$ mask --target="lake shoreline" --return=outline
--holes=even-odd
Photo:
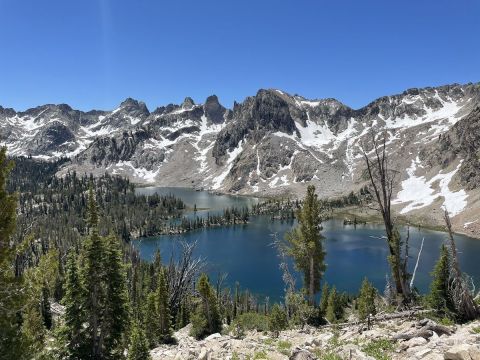
[[[236,282],[260,298],[281,299],[284,286],[279,265],[278,253],[272,245],[272,233],[282,239],[295,223],[293,219],[272,219],[276,213],[256,214],[259,209],[255,209],[255,214],[250,214],[247,225],[235,226],[231,223],[205,228],[199,227],[180,234],[143,237],[133,241],[143,260],[150,261],[157,250],[164,254],[175,256],[181,248],[181,242],[196,242],[195,255],[205,259],[207,266],[205,270],[213,279],[221,273],[228,273],[228,286],[233,287]],[[385,232],[383,223],[374,209],[351,207],[336,208],[326,214],[322,233],[326,239],[325,244],[327,268],[324,281],[338,286],[338,290],[356,294],[360,282],[366,277],[381,291],[385,285],[385,276],[390,272],[387,260],[388,252],[384,238]],[[182,199],[187,205],[185,216],[189,221],[195,222],[195,215],[191,210],[196,203],[197,209],[205,209],[196,213],[197,217],[205,217],[209,214],[216,216],[224,216],[224,209],[252,207],[256,204],[261,205],[256,198],[240,195],[222,194],[179,187],[153,187],[149,189],[139,189],[140,194],[171,194]],[[429,223],[408,219],[410,223],[410,249],[413,257],[418,254],[422,238],[425,238],[425,246],[416,279],[416,287],[423,293],[427,292],[431,281],[430,274],[438,258],[441,246],[448,238],[442,227],[433,226]],[[472,255],[480,250],[478,240],[459,234],[456,239],[464,271],[474,276],[476,282],[480,281],[480,272]],[[402,238],[406,238],[406,221],[404,217],[396,219]],[[283,211],[286,198],[275,197],[281,203],[272,207],[273,211]],[[344,219],[354,220],[355,216],[360,223],[366,220],[367,224],[349,225]],[[297,287],[302,283],[300,275],[297,280]]]
[[[192,190],[196,192],[203,191],[212,195],[219,195],[229,196],[247,199],[258,199],[259,201],[270,200],[281,200],[289,199],[293,200],[296,198],[288,195],[282,196],[258,196],[254,194],[236,194],[217,190],[205,189],[199,189],[191,187],[179,186],[159,186],[147,184],[134,184],[138,188],[172,188]],[[398,214],[398,225],[408,225],[425,229],[446,232],[443,220],[435,217],[430,217],[414,215],[407,216]],[[352,206],[350,207],[337,208],[332,211],[340,216],[350,216],[357,217],[363,221],[374,223],[382,224],[383,222],[380,215],[377,211],[363,207]],[[454,233],[466,236],[480,240],[480,221],[478,226],[466,232],[465,227],[459,226],[454,217],[452,221]]]

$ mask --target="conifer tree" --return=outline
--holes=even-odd
[[[431,274],[433,278],[430,288],[430,292],[427,298],[427,300],[432,309],[436,310],[439,315],[446,316],[450,316],[455,313],[455,309],[449,289],[450,273],[451,262],[450,255],[446,246],[442,245],[439,258]]]
[[[278,304],[274,304],[272,307],[268,320],[269,320],[269,329],[273,332],[275,337],[278,337],[279,332],[288,328],[288,322],[286,313]]]
[[[41,353],[45,345],[46,329],[44,325],[42,316],[38,309],[30,305],[25,308],[22,314],[23,320],[21,329],[21,333],[23,340],[22,346],[29,350],[27,351],[36,357],[37,355]]]
[[[146,334],[148,344],[150,349],[151,349],[158,345],[159,326],[157,321],[158,317],[156,295],[154,292],[150,292],[147,296],[146,301],[144,319],[145,334]]]
[[[294,259],[297,269],[303,273],[304,285],[308,295],[310,305],[314,305],[315,294],[320,290],[320,282],[326,267],[324,263],[325,253],[322,242],[324,238],[320,232],[321,217],[320,210],[320,206],[313,184],[307,187],[307,193],[302,206],[298,211],[297,216],[299,225],[285,236],[289,246],[288,252]]]
[[[334,323],[338,320],[337,315],[337,309],[338,297],[337,292],[335,287],[334,287],[330,290],[329,294],[327,307],[326,312],[326,318],[330,323]]]
[[[195,312],[192,317],[192,330],[191,334],[198,339],[202,338],[207,335],[221,331],[221,321],[215,294],[206,274],[202,274],[197,285],[197,290],[200,297],[200,301]]]
[[[328,306],[329,292],[330,292],[329,287],[327,282],[325,282],[322,288],[321,295],[321,297],[319,307],[319,314],[321,318],[324,318],[326,316],[327,306]]]
[[[359,318],[362,320],[366,319],[370,314],[375,316],[376,312],[375,301],[376,291],[372,284],[365,278],[362,283],[358,300],[358,306]]]
[[[97,359],[121,356],[121,345],[123,333],[127,326],[128,316],[128,309],[125,271],[122,260],[122,253],[117,238],[111,235],[106,238],[101,237],[98,232],[98,210],[92,186],[89,190],[87,221],[90,235],[85,239],[81,255],[81,263],[80,282],[83,289],[83,295],[80,300],[85,316],[86,329],[82,333],[81,347],[86,348],[90,358]]]
[[[51,309],[50,305],[49,296],[50,293],[48,287],[44,284],[42,288],[41,301],[41,312],[43,319],[44,326],[49,330],[51,329],[53,324]]]
[[[104,264],[106,277],[104,282],[106,289],[106,297],[103,312],[103,319],[102,330],[104,333],[104,344],[107,354],[113,354],[123,350],[121,347],[122,336],[128,324],[128,297],[126,285],[126,275],[122,259],[122,253],[119,241],[115,236],[111,235],[105,239],[106,245],[105,260]]]
[[[1,350],[0,359],[18,359],[22,352],[21,339],[18,335],[20,330],[20,324],[18,315],[23,303],[22,292],[20,287],[21,283],[21,279],[15,276],[13,265],[15,250],[11,242],[11,237],[15,229],[17,199],[15,194],[8,193],[6,189],[6,181],[13,166],[13,162],[7,159],[6,148],[4,147],[0,149],[0,255],[0,302],[3,306],[0,306],[0,346]]]
[[[158,279],[158,283],[156,296],[157,306],[157,314],[158,332],[159,330],[158,336],[160,343],[168,343],[172,341],[172,333],[173,335],[171,320],[171,315],[169,305],[169,296],[165,273],[164,268],[159,272]]]
[[[82,301],[85,297],[78,273],[77,258],[72,249],[68,254],[66,266],[65,270],[66,274],[64,289],[65,294],[63,299],[63,303],[65,307],[64,325],[62,331],[66,340],[65,348],[68,352],[68,359],[80,359],[85,356],[86,351],[84,342],[82,342],[83,330],[83,324],[86,319]]]
[[[82,285],[85,290],[85,300],[84,307],[87,318],[87,326],[88,342],[90,346],[90,353],[93,358],[102,358],[103,354],[103,348],[100,337],[100,328],[103,318],[103,304],[105,304],[106,292],[105,286],[102,285],[105,278],[105,273],[103,264],[105,263],[105,245],[103,240],[98,233],[98,221],[97,206],[93,194],[92,186],[89,191],[88,208],[88,216],[87,221],[89,228],[90,234],[85,241],[82,254],[82,271],[81,275]]]
[[[148,342],[144,331],[137,322],[133,327],[130,338],[130,345],[128,349],[128,353],[127,360],[150,360],[151,356],[149,352]]]

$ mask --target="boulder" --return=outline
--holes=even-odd
[[[292,354],[289,358],[289,360],[315,360],[316,358],[312,353],[306,350],[302,349],[295,349],[292,353]]]
[[[198,357],[198,360],[207,360],[208,353],[206,349],[207,348],[202,348]]]
[[[401,344],[407,346],[407,348],[410,348],[419,346],[423,345],[427,343],[427,341],[425,338],[421,337],[415,337]]]
[[[215,339],[221,338],[221,334],[217,333],[213,333],[215,334],[212,334],[205,338],[206,341],[209,341]]]
[[[474,345],[460,344],[462,345],[455,345],[445,352],[444,357],[445,360],[480,360],[480,349],[478,346]]]

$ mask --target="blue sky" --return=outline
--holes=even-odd
[[[408,88],[480,81],[480,0],[401,0],[396,1],[340,0],[243,0],[191,1],[131,0],[0,0],[0,105],[20,110],[46,103],[66,103],[85,111],[93,108],[114,109],[126,96],[145,101],[151,110],[160,105],[181,102],[185,96],[190,96],[197,102],[202,102],[209,94],[217,94],[224,105],[231,106],[234,100],[241,101],[261,88],[277,88],[311,98],[334,97],[355,108],[361,107],[379,96],[398,93]]]

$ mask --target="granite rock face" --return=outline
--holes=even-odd
[[[460,170],[460,179],[462,184],[468,189],[473,189],[480,186],[480,173],[478,170],[480,167],[480,107],[475,107],[473,111],[455,124],[447,132],[440,134],[438,140],[429,149],[425,149],[423,154],[427,161],[432,165],[439,165],[443,168],[447,167],[453,162],[459,159],[463,160]]]

